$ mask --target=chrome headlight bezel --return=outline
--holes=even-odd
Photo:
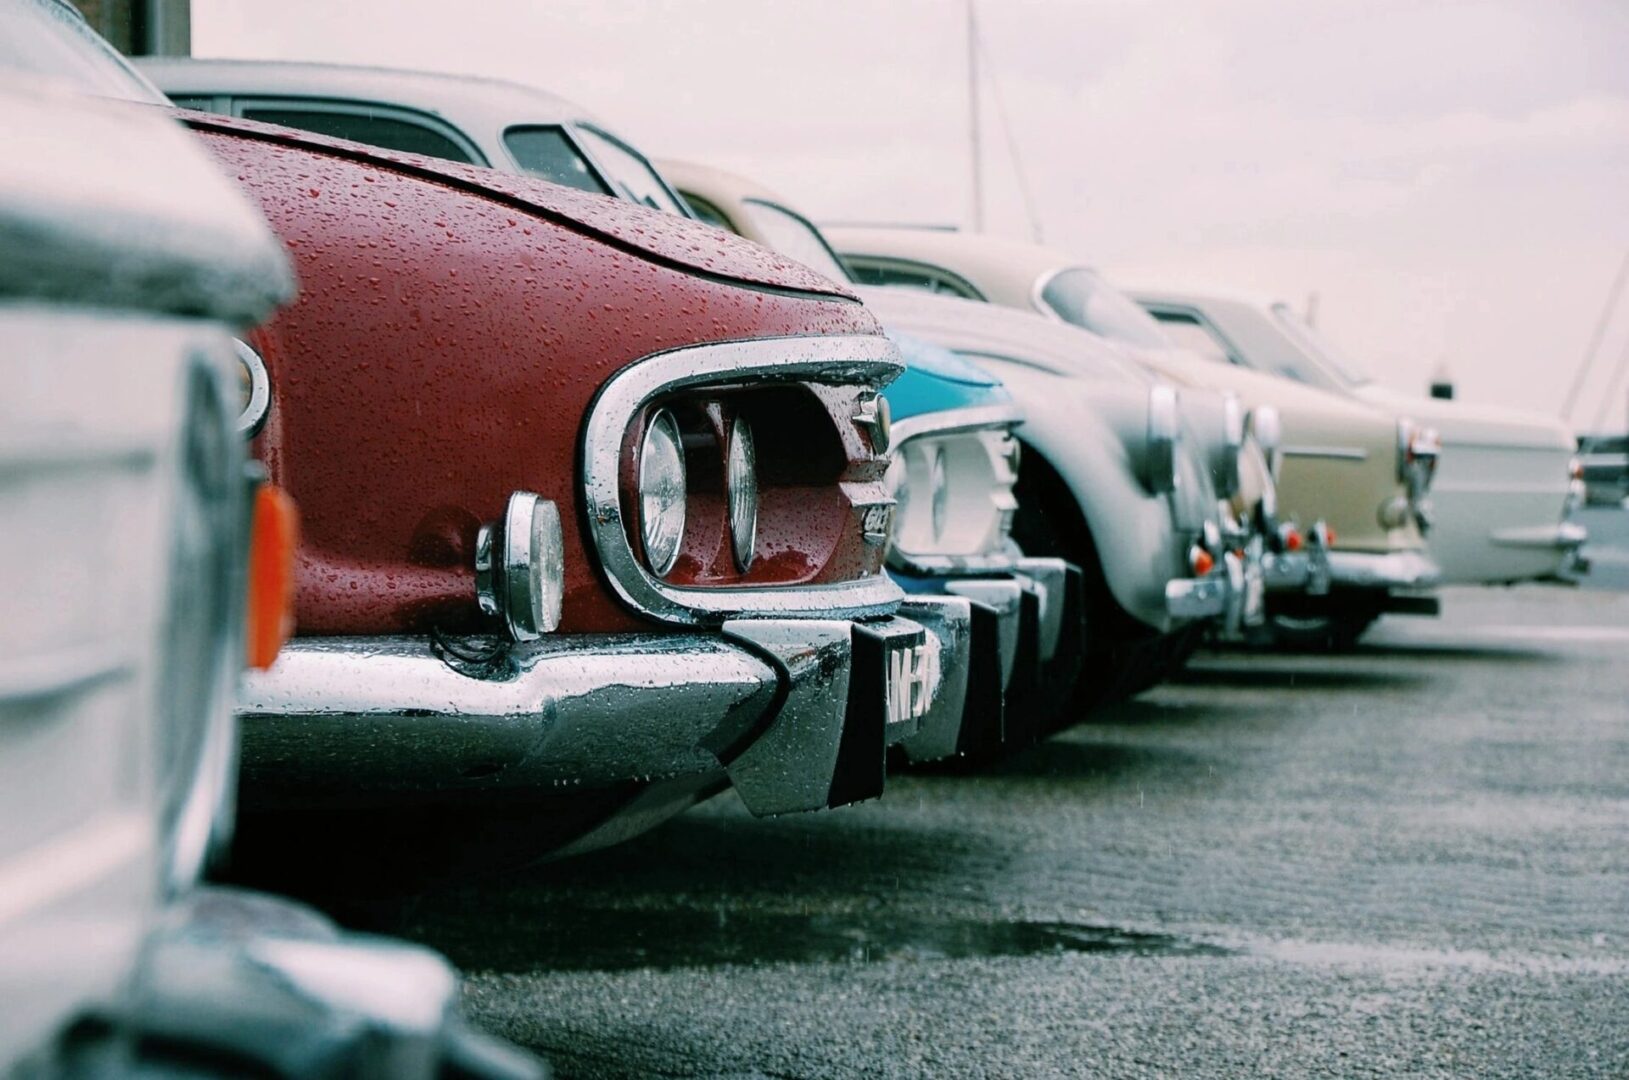
[[[1016,405],[978,407],[925,414],[898,422],[887,482],[895,500],[895,527],[887,562],[901,572],[935,575],[990,572],[1014,568],[1018,556],[1009,539],[1018,504],[1014,492],[1021,453],[1014,429],[1022,419]]]
[[[647,564],[659,579],[671,572],[682,549],[687,506],[687,478],[682,432],[671,410],[659,409],[651,416],[640,443],[636,469],[636,492],[639,522],[639,535]]]

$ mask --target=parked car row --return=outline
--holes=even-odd
[[[125,947],[72,968],[90,977],[0,1028],[0,1061],[107,1052],[103,1030],[144,1031],[168,1045],[204,1045],[292,1076],[315,1046],[228,1021],[198,1001],[277,998],[227,960],[215,981],[164,978],[210,957],[313,934],[387,983],[416,965],[424,1025],[363,1042],[502,1076],[537,1068],[458,1026],[444,965],[408,947],[355,942],[247,894],[195,890],[236,819],[235,873],[258,884],[462,874],[586,850],[625,839],[726,788],[757,816],[822,810],[883,796],[889,769],[952,759],[970,767],[1013,751],[1169,677],[1208,635],[1279,644],[1349,642],[1383,612],[1434,613],[1439,580],[1514,580],[1562,573],[1579,544],[1565,447],[1533,421],[1385,395],[1346,370],[1291,312],[1187,294],[1120,292],[1083,264],[1040,248],[938,230],[820,229],[773,191],[700,164],[653,161],[570,102],[493,80],[310,64],[122,60],[58,0],[2,0],[11,32],[0,65],[27,72],[0,181],[0,230],[31,256],[0,267],[7,352],[31,358],[0,405],[19,419],[0,448],[19,477],[11,608],[17,672],[0,676],[0,705],[32,720],[0,729],[34,756],[8,755],[6,875],[31,884],[30,904],[0,910],[0,961],[38,947],[0,991],[9,1005],[62,958],[38,931],[94,886]],[[98,875],[133,865],[118,893],[50,871],[95,856]],[[389,1029],[361,991],[328,1007]],[[63,786],[128,806],[53,802]],[[239,671],[245,586],[251,671]],[[112,102],[32,89],[50,80]],[[167,897],[170,922],[138,947]],[[134,968],[147,996],[115,993]]]

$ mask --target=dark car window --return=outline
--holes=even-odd
[[[654,209],[686,217],[690,216],[689,209],[670,188],[646,158],[618,139],[587,125],[576,125],[574,129],[600,167],[606,171],[609,179],[622,197]]]
[[[739,232],[720,208],[702,197],[689,192],[681,192],[681,196],[685,201],[696,218],[705,223],[732,233]]]
[[[959,277],[926,265],[848,255],[844,259],[853,281],[865,285],[906,287],[973,300],[984,300],[983,296],[969,283]]]
[[[271,106],[250,106],[243,107],[242,114],[245,118],[299,129],[323,135],[355,141],[386,149],[414,153],[464,163],[474,163],[470,154],[449,137],[424,125],[410,120],[356,111],[332,109],[304,109],[285,105]]]
[[[503,142],[515,163],[521,170],[559,184],[602,195],[612,195],[611,190],[598,176],[577,147],[558,126],[517,126],[506,129]]]
[[[0,5],[0,70],[61,80],[81,91],[92,95],[156,104],[168,104],[167,98],[94,32],[71,7],[51,0],[28,0],[24,2]]]
[[[1187,349],[1207,359],[1222,363],[1239,363],[1227,345],[1211,327],[1193,315],[1165,310],[1154,310],[1153,314],[1167,334],[1177,345]]]
[[[819,232],[808,220],[780,205],[757,199],[747,199],[743,204],[746,213],[759,231],[766,237],[768,246],[782,255],[802,263],[835,281],[845,282],[850,280],[847,270]]]

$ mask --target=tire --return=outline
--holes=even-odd
[[[1364,609],[1324,615],[1295,615],[1284,613],[1270,615],[1266,625],[1269,631],[1271,646],[1298,651],[1337,652],[1350,650],[1379,617],[1379,613]]]
[[[1171,634],[1159,633],[1126,613],[1110,591],[1098,552],[1080,508],[1064,481],[1039,452],[1026,444],[1015,492],[1019,505],[1012,538],[1027,555],[1064,558],[1080,566],[1085,579],[1087,646],[1080,675],[1064,706],[1043,726],[1046,733],[1056,732],[1088,718],[1089,712],[1146,691],[1183,665],[1202,639],[1203,628],[1189,627]]]

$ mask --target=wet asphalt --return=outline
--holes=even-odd
[[[440,948],[466,970],[465,1006],[478,1025],[543,1052],[564,1077],[1136,1076],[1629,1076],[1629,593],[1607,587],[1629,577],[1629,513],[1600,511],[1611,570],[1592,587],[1447,590],[1441,619],[1385,618],[1353,654],[1335,657],[1202,652],[1180,680],[979,775],[895,775],[882,801],[834,812],[755,821],[728,794],[612,851],[414,897],[379,926]]]

